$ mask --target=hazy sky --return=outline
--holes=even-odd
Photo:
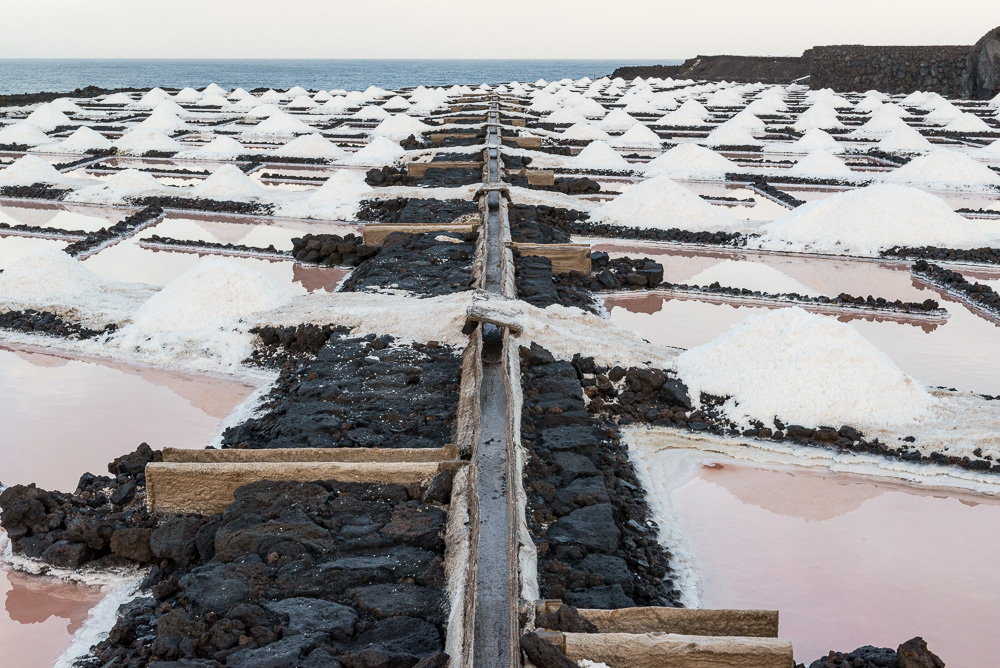
[[[1000,0],[952,0],[931,2],[916,0],[711,0],[697,2],[670,0],[502,0],[495,5],[461,0],[81,0],[0,0],[0,57],[422,58],[674,58],[723,53],[792,55],[818,44],[971,44],[1000,22]],[[501,28],[499,39],[487,37],[492,14]]]

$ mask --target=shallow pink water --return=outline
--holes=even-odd
[[[137,238],[146,239],[153,235],[181,240],[201,241],[217,243],[229,243],[262,248],[272,245],[279,250],[292,250],[292,238],[303,236],[308,233],[345,235],[358,232],[359,226],[336,223],[258,219],[251,218],[247,219],[189,215],[171,215],[164,220],[140,233]]]
[[[106,465],[116,457],[134,450],[143,441],[154,447],[204,447],[215,434],[221,421],[256,388],[248,384],[215,378],[71,357],[0,345],[0,414],[4,428],[0,441],[0,480],[6,485],[36,483],[44,489],[74,490],[81,474],[88,472],[106,474]]]
[[[995,568],[1000,549],[1000,501],[950,496],[861,480],[850,476],[764,469],[727,463],[707,465],[672,491],[671,502],[685,540],[693,554],[703,587],[701,606],[708,608],[760,608],[780,610],[781,636],[792,639],[797,660],[808,663],[832,650],[850,650],[865,644],[894,647],[915,635],[922,635],[948,665],[958,668],[994,668],[1000,655],[1000,637],[995,633],[1000,614],[1000,572]]]
[[[3,598],[4,608],[0,615],[0,646],[3,656],[2,665],[14,668],[50,668],[61,653],[69,646],[72,636],[85,620],[90,609],[103,598],[104,594],[99,588],[82,586],[45,576],[35,576],[0,568],[0,594]]]
[[[125,218],[130,212],[124,209],[103,208],[34,202],[11,202],[0,207],[0,221],[9,225],[23,225],[89,232],[112,226]]]

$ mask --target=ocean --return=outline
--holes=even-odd
[[[46,91],[66,92],[89,85],[107,88],[130,87],[203,87],[213,82],[227,89],[242,87],[248,90],[262,86],[285,89],[298,85],[311,89],[362,89],[374,85],[390,89],[414,85],[491,84],[513,81],[557,80],[563,78],[598,77],[609,74],[617,67],[629,65],[678,64],[680,60],[405,60],[282,60],[170,59],[0,59],[0,95]]]

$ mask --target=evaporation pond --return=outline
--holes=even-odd
[[[34,483],[47,490],[73,491],[82,473],[107,474],[107,463],[146,442],[156,450],[165,447],[204,448],[216,433],[222,421],[256,389],[251,384],[212,377],[79,358],[12,346],[0,346],[0,410],[4,428],[0,440],[0,479],[5,485]]]

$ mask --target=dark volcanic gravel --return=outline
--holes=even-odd
[[[480,212],[477,202],[462,200],[441,200],[408,198],[410,199],[399,198],[387,200],[362,200],[358,216],[359,220],[369,222],[398,223],[449,223],[459,218]]]
[[[568,243],[573,233],[572,224],[587,219],[587,214],[573,210],[561,209],[542,205],[538,206],[517,204],[512,204],[507,207],[512,240],[516,242],[531,243]]]
[[[356,292],[373,289],[395,288],[404,290],[418,297],[426,297],[473,289],[472,262],[475,252],[475,234],[463,236],[453,234],[431,233],[415,234],[395,233],[387,237],[374,256],[360,264],[344,283],[342,292]],[[442,236],[453,239],[456,243],[435,240]]]
[[[264,403],[264,414],[225,432],[223,447],[246,448],[351,447],[440,447],[452,441],[460,382],[460,356],[449,348],[433,344],[393,345],[392,337],[350,336],[340,330],[312,332],[313,339],[329,336],[329,341],[319,349],[314,359],[290,361],[283,366],[277,385]],[[287,331],[265,328],[260,335],[274,356],[293,338]]]
[[[524,476],[528,500],[528,522],[538,550],[538,567],[542,598],[559,599],[577,607],[613,609],[647,605],[677,606],[679,595],[670,578],[669,554],[658,544],[658,532],[618,431],[612,422],[587,414],[577,366],[555,360],[548,352],[534,344],[530,349],[521,347],[521,365],[524,406],[522,414],[522,441],[529,454]]]
[[[35,333],[74,339],[90,339],[117,331],[117,325],[109,324],[99,331],[68,321],[53,313],[31,309],[19,311],[9,311],[0,313],[0,328],[25,333]]]

